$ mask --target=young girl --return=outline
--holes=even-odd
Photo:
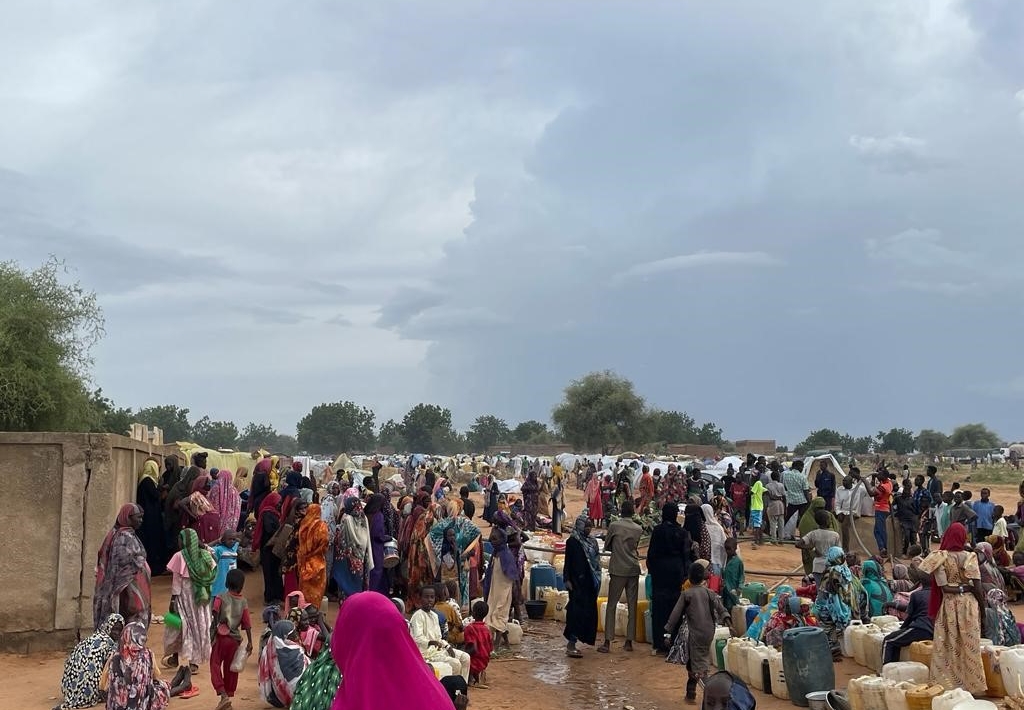
[[[223,533],[218,544],[214,546],[212,551],[214,560],[217,566],[217,573],[211,591],[212,595],[216,597],[227,591],[227,577],[230,571],[236,569],[239,549],[239,535],[236,531],[230,530]]]
[[[181,550],[173,555],[167,568],[172,574],[170,612],[179,615],[182,627],[176,631],[165,625],[165,666],[170,667],[178,666],[178,670],[171,683],[171,695],[189,698],[198,695],[199,689],[192,684],[191,674],[199,669],[197,665],[209,661],[212,650],[212,644],[209,631],[211,626],[211,588],[216,575],[216,567],[209,551],[201,545],[196,531],[187,527],[179,533]]]
[[[464,632],[466,652],[470,655],[470,683],[486,690],[486,671],[493,648],[493,641],[491,632],[484,620],[490,611],[485,601],[478,601],[473,604],[472,611],[473,622],[466,627]]]

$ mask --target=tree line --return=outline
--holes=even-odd
[[[206,416],[191,421],[189,409],[171,403],[134,409],[118,406],[97,389],[91,388],[91,348],[104,335],[104,321],[95,294],[68,280],[64,263],[52,258],[35,270],[26,271],[13,262],[0,262],[0,431],[76,431],[126,433],[134,422],[162,428],[166,441],[193,441],[208,447],[250,450],[260,447],[282,452],[337,453],[343,451],[369,451],[380,448],[429,453],[481,452],[499,445],[568,443],[578,451],[613,453],[630,449],[657,450],[671,444],[703,444],[729,450],[732,446],[714,422],[699,423],[687,412],[654,408],[636,393],[633,382],[609,371],[591,373],[569,384],[550,416],[555,427],[534,419],[512,425],[494,414],[481,414],[464,433],[455,430],[449,408],[421,402],[408,411],[401,420],[390,419],[378,425],[372,409],[350,401],[318,404],[296,424],[296,437],[281,433],[268,423],[250,422],[243,427]],[[983,424],[966,424],[948,435],[934,430],[911,431],[897,428],[872,436],[857,437],[830,429],[815,430],[794,449],[797,453],[834,446],[855,454],[879,451],[939,453],[952,448],[994,449],[1003,442]]]

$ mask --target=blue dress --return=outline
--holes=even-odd
[[[230,548],[219,543],[213,547],[213,553],[214,559],[217,565],[217,574],[212,586],[211,595],[211,599],[227,591],[226,584],[227,575],[229,571],[235,569],[237,566],[238,549],[239,545],[236,541]]]

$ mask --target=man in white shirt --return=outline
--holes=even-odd
[[[425,661],[437,670],[442,677],[449,675],[460,675],[468,682],[470,667],[470,655],[453,647],[442,637],[438,614],[434,611],[435,597],[434,587],[427,585],[420,591],[421,605],[409,620],[410,632]]]
[[[856,518],[860,517],[861,504],[865,491],[864,485],[861,481],[850,476],[846,476],[843,480],[843,485],[836,490],[835,507],[835,512],[840,523],[841,543],[844,550],[851,550],[851,536]]]

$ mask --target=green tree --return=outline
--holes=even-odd
[[[162,429],[165,442],[188,441],[192,438],[192,427],[188,419],[189,409],[179,407],[175,405],[160,405],[140,409],[136,416],[136,421],[145,425]]]
[[[650,409],[646,412],[644,419],[644,436],[648,441],[674,444],[697,443],[698,433],[695,420],[685,412]]]
[[[579,449],[608,453],[620,447],[642,443],[645,409],[644,400],[634,392],[633,383],[609,371],[591,373],[571,383],[565,389],[563,402],[554,409],[552,417],[563,438]]]
[[[111,433],[125,435],[130,433],[131,426],[136,417],[130,408],[119,408],[108,398],[104,396],[101,389],[97,389],[90,396],[91,407],[93,412],[93,423],[90,430],[94,432]]]
[[[269,444],[266,448],[273,453],[290,454],[294,454],[299,453],[300,448],[296,437],[290,435],[278,434]]]
[[[964,448],[969,449],[992,449],[1001,447],[1002,440],[997,434],[982,423],[972,423],[962,425],[954,429],[949,438],[949,448],[954,449]]]
[[[723,430],[711,422],[707,422],[700,427],[697,432],[697,444],[716,446],[723,449],[726,443],[723,437]]]
[[[372,410],[349,401],[318,405],[297,424],[298,443],[301,449],[313,453],[336,453],[346,451],[367,451],[374,447],[375,415]]]
[[[274,427],[270,425],[261,423],[250,422],[244,428],[238,437],[236,445],[239,451],[254,451],[258,449],[265,449],[270,450],[272,443],[277,441],[280,436]]]
[[[884,452],[893,451],[901,455],[908,454],[914,451],[916,445],[914,433],[910,430],[902,428],[893,428],[886,432],[880,430],[877,437],[878,445],[878,450]]]
[[[236,447],[239,433],[236,425],[229,421],[212,421],[209,416],[204,416],[193,425],[192,432],[195,442],[208,448],[219,449],[223,448],[232,449]]]
[[[379,446],[392,448],[396,451],[403,451],[407,449],[403,432],[402,425],[393,419],[390,419],[381,426],[377,439]]]
[[[842,438],[842,447],[845,452],[853,454],[864,455],[870,453],[875,444],[875,437],[867,436],[855,437],[846,433]]]
[[[0,263],[0,431],[87,430],[96,420],[87,385],[92,363],[90,349],[103,336],[103,319],[94,294],[86,291],[77,283],[62,283],[61,274],[66,272],[61,262],[51,259],[36,270],[27,272],[11,261]]]
[[[402,423],[402,432],[407,447],[411,453],[442,453],[441,447],[450,447],[457,441],[458,435],[453,431],[451,412],[447,408],[443,408],[437,405],[420,403],[411,409],[405,416]]]
[[[543,436],[550,436],[553,434],[546,425],[536,420],[530,420],[519,423],[512,431],[511,434],[513,442],[522,443],[530,442],[534,437]]]
[[[926,429],[922,429],[918,434],[915,440],[916,449],[921,452],[928,455],[937,455],[950,448],[949,443],[949,437],[942,432],[936,430]]]
[[[473,452],[484,452],[491,447],[499,443],[508,443],[511,438],[511,432],[506,421],[492,415],[482,415],[477,418],[466,435],[467,444]]]
[[[801,442],[794,447],[794,454],[803,455],[812,450],[832,448],[845,448],[844,444],[848,443],[849,437],[838,432],[838,431],[826,428],[812,431],[805,440]]]

